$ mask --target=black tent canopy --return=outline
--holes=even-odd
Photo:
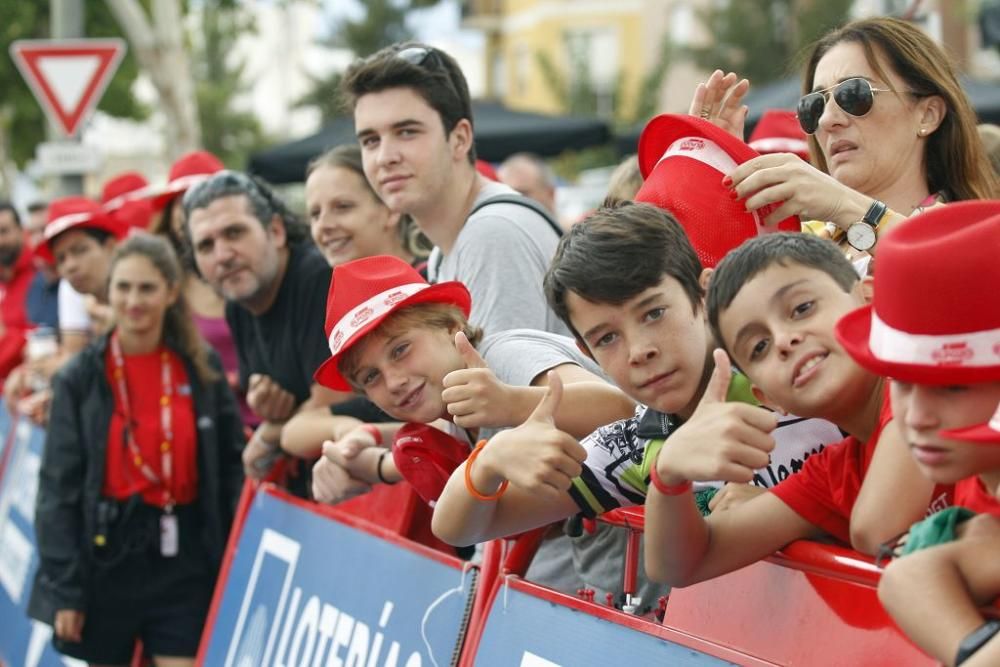
[[[556,116],[511,110],[497,102],[475,101],[473,105],[474,131],[478,158],[497,163],[516,152],[527,151],[546,157],[555,156],[567,149],[578,149],[606,143],[612,138],[608,123],[599,119],[571,116]],[[248,166],[249,171],[277,184],[299,182],[304,179],[305,169],[309,161],[332,147],[356,141],[353,118],[343,117],[334,121],[312,136],[264,150],[251,155]]]

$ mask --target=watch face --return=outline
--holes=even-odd
[[[849,244],[856,249],[862,251],[867,251],[875,245],[876,237],[875,231],[869,224],[862,222],[856,222],[849,227],[847,231],[847,239]]]

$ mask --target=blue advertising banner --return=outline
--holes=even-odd
[[[221,667],[296,667],[308,665],[383,667],[449,666],[463,635],[473,591],[475,570],[466,571],[322,516],[264,490],[255,497],[239,539],[203,660],[204,664]]]
[[[10,442],[6,470],[0,482],[0,661],[11,667],[53,667],[65,665],[84,665],[84,663],[60,655],[50,646],[51,627],[28,618],[26,612],[28,598],[38,562],[34,531],[34,511],[45,432],[22,418],[16,421],[8,419],[7,424],[16,433]]]
[[[661,639],[579,610],[507,586],[498,591],[489,613],[473,664],[477,667],[607,667],[614,664],[667,665],[674,667],[702,667],[734,664],[684,646]]]

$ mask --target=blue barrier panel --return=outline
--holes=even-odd
[[[69,658],[64,658],[53,649],[50,642],[51,627],[28,619],[26,613],[27,603],[38,562],[33,524],[39,472],[45,436],[44,431],[23,419],[13,421],[8,419],[8,428],[15,428],[15,435],[10,441],[6,470],[0,482],[0,661],[11,667],[43,667],[84,664]]]
[[[463,574],[461,566],[423,553],[332,520],[270,490],[261,490],[254,499],[243,527],[215,619],[202,664],[221,667],[297,667],[301,665],[346,665],[415,667],[448,665],[460,643],[472,597],[475,569]]]
[[[667,665],[674,667],[702,667],[735,664],[679,644],[662,639],[574,607],[583,607],[577,602],[573,607],[566,603],[566,597],[524,582],[519,581],[499,588],[491,606],[473,664],[477,667],[607,667],[614,664]],[[618,611],[593,609],[609,618],[622,615]]]

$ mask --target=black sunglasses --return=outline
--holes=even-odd
[[[878,92],[899,92],[888,89],[875,88],[866,78],[854,77],[843,81],[832,87],[807,94],[800,98],[797,107],[797,116],[802,129],[806,134],[811,135],[817,131],[820,119],[830,96],[841,110],[855,117],[862,117],[871,111],[874,104],[874,94]]]

